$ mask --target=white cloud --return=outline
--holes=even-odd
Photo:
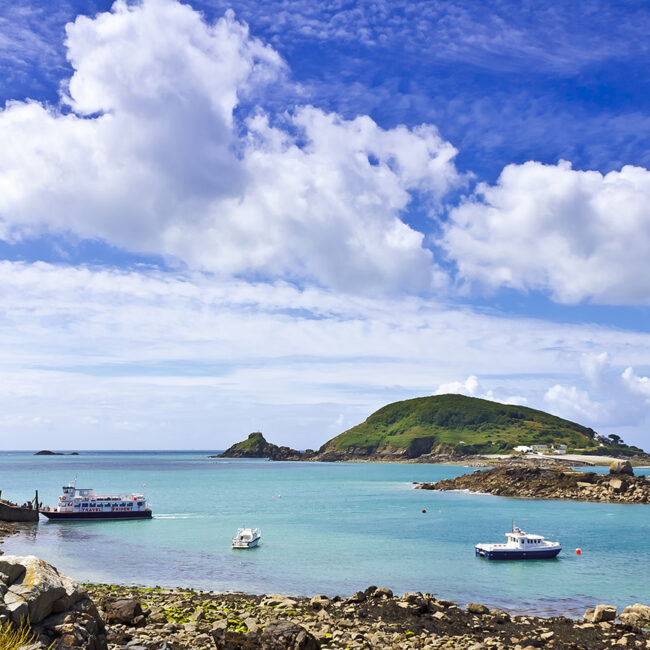
[[[643,396],[650,401],[650,377],[637,375],[632,367],[628,367],[622,374],[622,380],[625,386],[632,392]]]
[[[583,424],[587,423],[591,425],[598,422],[603,415],[603,409],[602,405],[592,400],[589,394],[586,390],[581,390],[574,386],[567,386],[556,384],[548,389],[544,395],[544,399],[548,406],[548,410],[552,413],[573,421],[576,421]]]
[[[586,299],[603,304],[650,303],[650,255],[650,171],[643,168],[627,166],[604,175],[594,171],[576,171],[565,161],[554,166],[528,161],[522,165],[510,165],[505,168],[495,186],[480,184],[473,198],[452,211],[450,223],[442,243],[457,265],[460,280],[493,288],[502,287],[548,290],[557,301],[574,302]]]
[[[504,388],[499,386],[494,389],[485,389],[476,375],[470,375],[464,382],[460,381],[454,381],[440,384],[433,395],[454,394],[459,394],[499,402],[504,404],[523,405],[527,404],[528,400],[526,397],[519,395],[512,395]]]
[[[0,262],[0,410],[6,424],[0,433],[4,447],[42,446],[57,435],[71,446],[97,446],[87,440],[89,425],[99,440],[110,440],[113,447],[178,447],[182,435],[183,446],[224,448],[251,430],[262,430],[278,443],[315,447],[337,432],[337,422],[344,422],[342,429],[364,420],[371,412],[392,401],[455,389],[496,401],[522,403],[539,408],[550,407],[543,397],[551,383],[570,383],[584,392],[576,373],[576,357],[594,350],[607,350],[613,367],[650,366],[650,334],[631,333],[622,340],[619,330],[492,316],[413,297],[378,299],[354,297],[314,288],[300,289],[284,283],[221,282],[198,274],[176,276],[151,270],[126,271],[5,262]],[[588,423],[601,432],[604,420],[614,434],[626,424],[625,439],[650,446],[644,439],[648,407],[644,400],[632,400],[628,391],[622,412],[596,411],[608,419]],[[607,403],[611,385],[605,383],[589,400]],[[453,385],[449,379],[459,375],[468,378]],[[557,405],[565,392],[555,390]]]
[[[587,353],[582,355],[580,359],[580,366],[585,377],[589,380],[592,385],[596,386],[600,385],[606,372],[610,366],[610,357],[608,353],[604,351],[597,353]]]
[[[347,290],[395,289],[426,290],[444,281],[423,243],[423,236],[399,219],[414,194],[424,192],[434,204],[459,178],[452,161],[456,151],[431,127],[381,129],[368,116],[347,120],[306,105],[283,115],[267,116],[260,110],[235,120],[234,109],[259,100],[266,84],[283,76],[284,64],[276,51],[249,36],[248,29],[229,14],[211,26],[198,13],[174,0],[144,0],[136,5],[118,0],[111,11],[92,18],[80,17],[67,27],[67,52],[74,71],[64,96],[71,113],[35,102],[11,102],[0,114],[0,237],[10,240],[46,232],[72,232],[81,237],[100,238],[128,250],[162,255],[196,268],[222,274],[254,274],[274,278],[300,279]]]
[[[435,392],[434,395],[450,394],[461,394],[469,396],[477,396],[477,392],[479,389],[479,383],[478,379],[475,375],[471,375],[463,382],[455,381],[441,384]]]

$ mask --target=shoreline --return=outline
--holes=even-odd
[[[124,647],[128,643],[139,648],[156,649],[167,643],[173,650],[190,647],[200,650],[217,647],[231,650],[261,648],[349,648],[354,649],[423,648],[523,648],[530,647],[606,649],[624,640],[628,647],[649,647],[650,634],[630,624],[630,619],[621,624],[615,621],[615,608],[597,605],[595,622],[593,610],[587,610],[585,621],[562,616],[546,617],[525,614],[515,615],[477,603],[463,605],[428,594],[413,592],[396,598],[390,589],[370,587],[347,598],[319,596],[311,598],[269,594],[220,593],[181,588],[175,589],[131,587],[118,585],[86,584],[85,588],[107,623],[107,637],[110,650]],[[119,618],[114,611],[128,609],[133,615]],[[304,645],[293,643],[301,635]]]

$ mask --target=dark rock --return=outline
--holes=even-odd
[[[113,600],[107,599],[101,603],[104,611],[104,618],[107,624],[123,624],[129,626],[139,626],[144,620],[143,611],[140,602],[136,599],[123,599]]]
[[[261,638],[261,647],[265,650],[285,650],[319,650],[320,645],[313,635],[300,625],[287,620],[282,620],[267,625],[264,633]]]
[[[360,591],[357,591],[357,592],[347,599],[346,598],[346,602],[353,603],[360,603],[366,600],[366,596],[364,592]]]
[[[285,446],[278,446],[272,443],[268,443],[261,432],[252,432],[245,441],[237,443],[219,455],[209,457],[232,458],[267,458],[271,460],[303,460],[305,455],[298,451]]]
[[[609,474],[620,474],[633,476],[634,475],[632,466],[630,462],[626,460],[618,460],[611,463],[609,469]]]
[[[597,623],[609,621],[614,621],[616,617],[616,607],[609,605],[599,605],[595,608],[592,620],[593,623]]]
[[[263,634],[251,633],[244,635],[226,630],[220,630],[213,632],[213,640],[217,650],[320,650],[320,645],[314,636],[301,626],[288,620],[273,621],[267,625]]]

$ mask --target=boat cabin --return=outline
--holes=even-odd
[[[507,541],[508,546],[514,546],[522,548],[529,547],[536,547],[543,543],[545,538],[539,535],[525,533],[520,529],[515,526],[511,532],[506,533]]]
[[[78,488],[74,485],[68,485],[62,487],[62,493],[58,500],[58,511],[64,513],[90,513],[113,512],[136,512],[145,511],[147,507],[145,496],[141,494],[132,494],[127,496],[117,495],[97,495],[93,489]]]

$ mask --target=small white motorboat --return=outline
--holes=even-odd
[[[257,546],[261,537],[261,531],[257,528],[239,528],[235,537],[232,538],[232,547],[235,549],[247,549]]]
[[[494,543],[480,543],[475,546],[475,555],[493,560],[530,559],[543,559],[556,557],[562,551],[560,542],[547,540],[539,535],[528,534],[515,526],[513,521],[512,530],[506,536],[508,541],[504,544]]]

